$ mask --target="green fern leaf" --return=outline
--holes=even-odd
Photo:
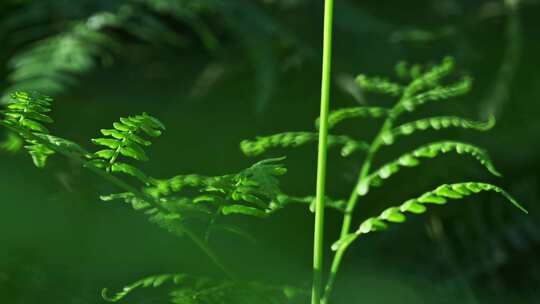
[[[384,94],[388,94],[392,96],[399,96],[404,90],[403,86],[380,77],[370,77],[361,74],[357,76],[356,81],[360,88],[368,92],[380,93]]]
[[[111,165],[111,172],[122,173],[130,175],[137,178],[138,179],[142,182],[146,184],[150,184],[150,178],[147,176],[140,170],[135,167],[125,163],[120,162],[116,162]]]
[[[94,144],[104,146],[111,149],[116,149],[121,146],[122,142],[116,139],[102,138],[98,138],[96,139],[92,139],[92,141]]]
[[[368,117],[378,118],[386,116],[389,112],[389,110],[385,108],[377,107],[357,107],[343,108],[329,112],[328,125],[329,129],[331,129],[343,121],[348,119]],[[320,118],[317,118],[315,125],[317,129],[319,128]]]
[[[396,137],[410,135],[418,131],[422,131],[430,129],[433,130],[438,130],[450,128],[457,128],[470,129],[480,131],[487,131],[494,127],[495,123],[495,118],[491,115],[487,122],[474,121],[455,116],[441,116],[439,117],[433,117],[419,120],[404,124],[382,134],[383,143],[387,145],[393,144]]]
[[[286,132],[262,137],[258,137],[254,140],[245,140],[241,142],[240,146],[243,153],[248,156],[257,156],[273,148],[279,148],[298,147],[308,143],[317,142],[318,140],[318,133],[312,132]],[[357,151],[362,150],[367,150],[368,146],[366,142],[356,140],[344,135],[328,135],[328,143],[329,147],[342,146],[341,152],[342,156],[348,156]]]
[[[318,134],[311,132],[286,132],[262,137],[258,137],[254,140],[245,140],[241,142],[240,146],[243,153],[248,156],[256,156],[261,154],[272,148],[278,148],[297,147],[303,145],[307,143],[316,142],[318,139]]]
[[[9,126],[22,130],[18,134],[29,144],[25,146],[32,158],[34,163],[38,167],[44,167],[49,156],[53,155],[54,151],[44,145],[37,143],[35,139],[29,139],[28,132],[34,136],[40,135],[44,136],[48,135],[49,131],[42,123],[49,123],[53,121],[46,113],[50,112],[50,106],[53,98],[36,93],[29,93],[21,91],[17,91],[9,95],[11,103],[7,105],[7,109],[1,112],[5,116],[1,121]]]
[[[170,282],[174,284],[181,284],[187,279],[187,275],[183,274],[162,274],[160,275],[152,276],[144,278],[129,285],[124,287],[121,291],[111,295],[108,294],[108,289],[104,288],[101,293],[102,297],[107,301],[112,302],[117,302],[121,300],[130,294],[130,293],[139,288],[156,288],[162,286],[165,282]]]
[[[455,65],[454,59],[451,57],[445,57],[439,65],[435,65],[428,70],[424,73],[417,76],[405,89],[403,93],[403,100],[410,98],[419,92],[427,89],[439,87],[442,79],[453,72]],[[433,93],[434,97],[438,94]]]
[[[91,140],[95,144],[107,148],[94,153],[94,160],[92,163],[98,167],[115,172],[121,172],[135,177],[149,185],[150,179],[139,170],[132,166],[124,163],[119,163],[115,165],[120,156],[122,156],[140,161],[145,161],[149,159],[143,148],[152,144],[151,142],[143,138],[142,135],[153,137],[159,136],[165,127],[159,120],[145,113],[134,116],[120,118],[120,122],[113,122],[114,129],[102,129],[101,132],[104,136],[109,136],[112,138],[96,138]],[[96,159],[104,159],[108,164],[103,166],[104,163]]]
[[[434,190],[427,192],[416,198],[410,199],[398,206],[391,207],[386,209],[378,216],[369,218],[362,222],[356,231],[343,237],[332,245],[332,250],[338,250],[349,245],[361,235],[387,229],[391,223],[402,223],[406,221],[406,213],[419,214],[425,213],[427,209],[426,205],[430,204],[443,205],[447,203],[449,199],[451,200],[460,199],[481,192],[495,192],[500,194],[505,198],[513,205],[525,213],[529,212],[515,200],[511,195],[501,188],[492,184],[475,182],[464,182],[466,183],[445,184],[438,187]]]
[[[468,77],[464,77],[459,81],[453,85],[445,86],[438,86],[428,91],[419,94],[404,98],[392,111],[394,115],[398,115],[405,111],[412,112],[419,106],[432,101],[446,100],[447,99],[463,95],[469,92],[472,86],[472,78]]]
[[[451,152],[455,152],[459,154],[468,154],[472,156],[477,160],[491,173],[496,176],[502,176],[495,167],[486,151],[473,145],[461,142],[453,141],[442,141],[425,145],[403,155],[397,159],[384,165],[380,168],[369,175],[364,183],[367,183],[371,185],[378,186],[382,184],[383,180],[388,179],[403,167],[413,167],[419,164],[421,158],[435,158],[441,154],[445,154]],[[369,188],[364,185],[358,188],[362,190],[361,195],[365,195]]]
[[[228,206],[224,206],[221,210],[224,215],[238,214],[251,216],[260,217],[266,217],[269,215],[265,212],[259,209],[242,205],[229,205]]]

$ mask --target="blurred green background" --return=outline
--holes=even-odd
[[[400,152],[441,137],[475,142],[489,150],[504,178],[495,181],[476,164],[450,155],[430,161],[415,169],[405,170],[359,204],[357,222],[389,206],[426,191],[443,182],[478,180],[496,183],[510,191],[531,211],[526,217],[495,196],[482,195],[433,210],[383,234],[368,237],[350,249],[337,284],[336,303],[540,303],[540,219],[538,206],[540,169],[540,73],[540,1],[530,0],[460,0],[364,1],[342,0],[336,2],[333,90],[332,107],[360,104],[389,105],[389,100],[365,95],[350,84],[357,73],[390,76],[397,61],[434,62],[449,54],[456,58],[458,69],[475,77],[475,88],[468,96],[429,107],[419,114],[458,114],[478,120],[495,113],[499,124],[488,134],[454,130],[424,133],[412,139],[400,140],[394,148],[384,149],[378,162],[394,158]],[[310,130],[318,113],[323,1],[305,0],[80,0],[3,0],[0,4],[0,84],[2,93],[19,88],[40,90],[55,97],[53,133],[90,147],[89,139],[120,116],[147,111],[167,124],[167,131],[150,150],[151,160],[142,167],[153,176],[166,177],[182,173],[223,174],[237,171],[252,163],[238,150],[241,139],[288,130]],[[124,204],[99,202],[98,195],[116,190],[69,161],[56,157],[44,171],[35,169],[26,154],[0,154],[0,303],[105,303],[98,294],[103,287],[117,288],[146,275],[173,271],[218,276],[216,270],[189,241],[173,237]],[[311,272],[312,215],[303,207],[291,207],[268,219],[231,218],[257,238],[255,243],[229,235],[217,235],[211,243],[230,265],[248,279],[309,287]],[[306,195],[314,193],[316,148],[312,146],[290,151],[278,151],[272,155],[287,155],[288,172],[282,187],[291,194]],[[347,197],[362,159],[343,159],[334,153],[330,155],[329,190],[333,197]],[[379,124],[369,119],[346,126],[351,133],[369,139]],[[330,210],[327,222],[328,244],[337,238],[341,217]],[[140,290],[137,303],[166,303],[162,293]]]

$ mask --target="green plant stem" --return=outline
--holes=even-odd
[[[146,194],[125,182],[108,172],[100,169],[92,165],[88,166],[86,161],[79,156],[73,153],[65,151],[36,136],[27,130],[15,127],[0,121],[0,124],[10,130],[16,133],[23,133],[25,137],[37,142],[76,162],[117,187],[131,193],[140,198],[150,203],[154,207],[164,213],[171,213],[163,207],[152,197]],[[223,271],[227,277],[234,280],[235,276],[228,270],[209,246],[195,233],[183,225],[179,224],[179,229],[199,247],[219,269]]]
[[[358,180],[353,189],[349,198],[343,219],[341,232],[340,236],[340,240],[344,240],[350,233],[353,213],[359,199],[358,189],[363,181],[368,177],[374,156],[378,151],[382,144],[382,136],[386,131],[391,129],[393,125],[393,118],[389,117],[385,121],[382,127],[371,144],[364,162],[361,168]],[[333,258],[328,280],[326,284],[321,304],[325,304],[328,303],[341,263],[344,253],[355,238],[350,238],[348,241],[340,245]]]
[[[317,181],[316,192],[313,258],[313,269],[312,304],[320,304],[320,300],[322,295],[322,274],[324,250],[323,236],[324,232],[325,191],[326,178],[328,133],[328,117],[330,98],[331,68],[332,50],[333,14],[333,0],[325,0],[324,23],[323,54],[321,94],[320,115],[319,143],[318,150]]]

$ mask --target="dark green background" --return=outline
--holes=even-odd
[[[344,1],[336,1],[336,19],[332,107],[351,106],[358,102],[339,84],[341,78],[362,73],[392,76],[394,63],[404,59],[414,62],[436,62],[446,55],[455,56],[459,72],[469,72],[475,79],[475,89],[468,96],[424,108],[415,116],[457,114],[476,119],[486,117],[486,108],[500,101],[497,126],[487,134],[463,131],[425,132],[417,137],[399,140],[396,145],[381,152],[378,164],[422,143],[442,138],[472,141],[488,149],[503,178],[490,177],[473,160],[449,156],[427,161],[418,168],[405,170],[360,203],[355,222],[443,183],[473,180],[492,182],[510,190],[531,212],[525,216],[496,196],[481,195],[434,209],[431,214],[411,218],[409,222],[358,242],[349,250],[337,286],[335,303],[535,303],[540,300],[540,261],[540,219],[538,212],[540,153],[540,77],[537,70],[540,65],[540,3],[525,0],[515,16],[519,23],[513,35],[505,35],[511,18],[502,1]],[[238,171],[253,162],[240,154],[239,144],[242,139],[284,131],[311,130],[318,113],[322,17],[322,1],[290,1],[291,6],[253,4],[285,29],[263,38],[245,22],[244,37],[258,37],[249,48],[254,50],[275,49],[274,54],[254,62],[248,59],[242,39],[221,28],[214,15],[206,17],[223,45],[219,51],[209,52],[182,22],[172,24],[179,35],[186,35],[192,42],[187,48],[147,43],[119,33],[123,47],[112,63],[77,76],[77,83],[55,94],[53,133],[90,147],[89,139],[120,116],[145,111],[163,120],[168,130],[150,149],[151,161],[141,166],[150,174],[165,178],[179,173],[222,174]],[[219,275],[205,257],[187,240],[176,238],[147,222],[144,216],[119,203],[102,203],[97,196],[116,190],[64,158],[54,158],[46,169],[38,171],[24,153],[14,155],[3,153],[0,158],[0,303],[105,303],[98,294],[102,287],[118,288],[141,277],[162,272],[182,272],[209,275]],[[254,280],[309,286],[311,271],[312,215],[302,207],[291,207],[268,219],[231,218],[257,238],[256,244],[230,235],[216,235],[211,244],[239,273]],[[286,164],[290,171],[283,180],[283,189],[300,196],[314,193],[316,146],[290,151],[277,151],[271,155],[289,155]],[[329,190],[334,197],[346,197],[362,159],[341,159],[335,152],[330,155]],[[68,20],[83,20],[96,11],[116,9],[106,1],[82,1],[78,4],[47,0],[57,8],[65,8]],[[18,44],[5,37],[0,85],[7,89],[10,84],[8,59],[32,43]],[[374,119],[347,125],[347,131],[368,139],[380,123]],[[341,218],[330,210],[327,221],[327,244],[336,239]],[[165,303],[159,292],[138,291],[139,303]],[[210,65],[223,71],[207,86],[201,86],[199,80]],[[289,34],[302,44],[285,50],[275,46],[276,42]],[[376,96],[365,96],[369,105],[387,105],[392,101]],[[2,17],[22,13],[5,6]],[[252,7],[239,8],[240,16],[250,16]],[[504,53],[514,46],[517,55],[509,59]],[[440,227],[443,233],[433,238],[432,227]],[[58,32],[70,25],[66,21],[53,29]],[[411,36],[412,30],[422,30],[422,37]],[[259,76],[274,67],[267,78]],[[18,1],[29,6],[33,1]]]

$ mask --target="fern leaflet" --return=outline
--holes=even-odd
[[[427,211],[426,204],[433,204],[442,205],[446,204],[448,200],[460,199],[481,192],[495,192],[500,194],[505,198],[513,205],[525,213],[528,213],[526,209],[517,202],[511,195],[501,188],[492,184],[475,182],[464,182],[466,183],[445,184],[438,187],[434,190],[427,192],[416,198],[410,199],[398,206],[385,209],[379,216],[370,218],[361,223],[357,231],[341,239],[332,246],[333,250],[337,250],[342,246],[347,246],[360,235],[387,229],[389,223],[402,223],[406,221],[405,213],[421,214]]]
[[[245,140],[241,142],[240,146],[243,153],[248,156],[256,156],[264,153],[273,148],[299,147],[305,144],[318,141],[318,133],[310,132],[286,132],[262,137],[258,137],[254,140]],[[366,142],[353,139],[345,135],[329,135],[328,140],[328,145],[331,147],[341,146],[341,156],[348,156],[359,150],[367,150],[368,146]]]
[[[54,151],[32,139],[28,138],[25,133],[29,132],[35,135],[47,135],[50,131],[42,124],[54,122],[47,114],[50,110],[52,98],[36,93],[31,94],[26,92],[17,91],[10,94],[11,102],[2,113],[4,116],[3,122],[12,127],[18,128],[22,131],[18,135],[24,138],[27,144],[25,147],[31,156],[35,165],[40,168],[45,166],[48,157],[55,153]]]
[[[461,142],[451,141],[442,141],[425,145],[403,155],[397,159],[384,165],[369,175],[363,183],[361,183],[358,189],[360,195],[366,195],[368,188],[365,183],[375,186],[380,186],[384,180],[389,178],[401,169],[401,167],[412,167],[417,166],[420,162],[420,158],[435,158],[441,154],[445,154],[451,152],[456,152],[459,154],[468,154],[472,156],[477,160],[491,173],[496,176],[502,176],[496,169],[486,151],[473,145]]]
[[[396,137],[401,136],[408,136],[418,131],[422,131],[430,129],[434,130],[438,130],[450,128],[457,128],[470,129],[480,131],[487,131],[494,127],[495,123],[495,118],[492,116],[489,117],[488,121],[484,122],[478,121],[474,121],[455,116],[440,116],[417,120],[412,122],[406,123],[383,133],[382,136],[383,143],[389,145],[393,143]]]
[[[120,121],[113,123],[113,129],[102,129],[101,132],[104,136],[109,136],[106,138],[98,138],[92,139],[93,144],[104,146],[105,148],[94,153],[93,159],[90,163],[99,168],[103,168],[111,172],[116,172],[131,175],[146,184],[150,184],[151,180],[141,171],[135,167],[124,162],[119,162],[118,159],[122,156],[140,161],[147,161],[148,157],[143,148],[152,144],[141,136],[156,137],[160,136],[165,127],[159,120],[145,113],[144,114],[133,116],[120,118]]]

